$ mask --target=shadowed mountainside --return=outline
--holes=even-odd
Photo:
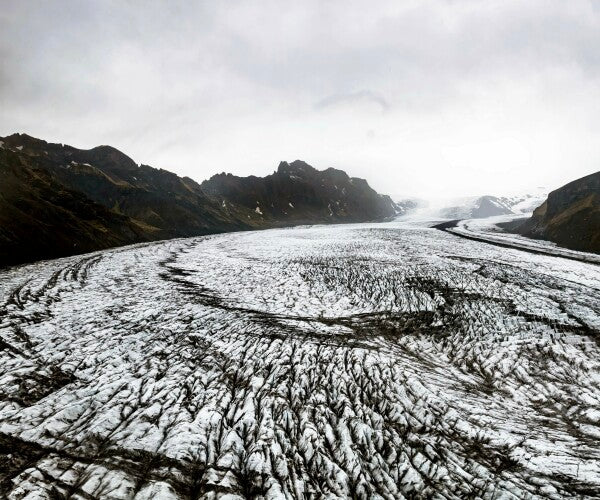
[[[281,162],[276,172],[263,178],[253,176],[247,177],[240,177],[229,174],[218,174],[203,182],[201,186],[205,192],[221,200],[224,207],[232,206],[241,206],[258,214],[271,225],[284,225],[292,221],[298,224],[321,222],[361,222],[386,218],[396,213],[396,207],[391,198],[376,193],[364,179],[351,178],[343,171],[331,168],[319,171],[302,161],[297,160],[291,163]]]
[[[504,225],[508,229],[528,237],[549,240],[561,246],[581,251],[600,253],[600,171],[573,181],[550,193],[546,201],[534,211],[532,217],[517,225],[512,224]]]
[[[110,210],[86,197],[83,193],[69,189],[55,179],[52,173],[35,165],[26,155],[16,154],[5,149],[0,149],[0,247],[0,266],[85,252],[142,241],[147,241],[158,238],[157,229],[145,225],[128,217]]]
[[[187,177],[180,177],[171,172],[136,163],[122,152],[109,146],[100,146],[86,151],[66,145],[50,143],[21,133],[0,138],[0,170],[2,177],[0,188],[0,265],[8,265],[46,258],[53,258],[139,242],[233,231],[299,224],[380,220],[395,214],[394,203],[388,198],[378,194],[362,179],[349,178],[344,172],[332,169],[320,172],[302,162],[282,163],[277,173],[263,179],[255,177],[241,178],[222,174],[201,185]],[[294,165],[301,165],[297,172]]]

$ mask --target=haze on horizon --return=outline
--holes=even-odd
[[[511,193],[541,186],[553,188],[600,169],[600,4],[589,1],[438,1],[340,2],[202,2],[192,6],[188,2],[126,1],[84,2],[59,0],[54,2],[2,1],[0,12],[0,136],[18,132],[83,148],[110,143],[137,161],[202,180],[222,171],[243,175],[272,173],[280,160],[303,159],[317,168],[337,167],[365,179],[378,191],[398,196],[436,197]]]

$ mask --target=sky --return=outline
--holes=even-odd
[[[600,1],[504,0],[338,1],[334,0],[193,2],[165,1],[55,1],[0,0],[0,136],[17,132],[86,149],[105,143],[118,148],[137,161],[201,180],[223,171],[241,175],[266,175],[274,171],[281,160],[301,159],[320,169],[335,167],[367,180],[374,189],[398,197],[427,198],[522,192],[540,186],[553,188],[600,169]]]

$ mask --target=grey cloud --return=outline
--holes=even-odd
[[[121,148],[142,162],[168,167],[200,179],[223,169],[244,173],[255,172],[286,156],[303,157],[310,152],[317,163],[335,161],[339,167],[356,165],[355,175],[369,176],[386,187],[396,174],[405,183],[409,175],[400,176],[397,163],[420,166],[416,174],[430,177],[443,167],[431,160],[409,155],[407,141],[423,141],[420,150],[436,151],[445,140],[448,146],[435,157],[444,162],[448,151],[468,151],[471,143],[483,143],[501,135],[524,137],[529,144],[538,140],[540,122],[560,136],[565,154],[584,166],[592,163],[594,151],[583,151],[581,131],[564,131],[567,118],[592,132],[600,129],[600,11],[596,3],[585,0],[492,0],[488,2],[426,0],[367,2],[352,0],[281,2],[275,0],[218,2],[108,0],[100,2],[22,0],[3,3],[0,19],[0,135],[20,131],[86,147],[105,142]],[[354,132],[341,114],[321,112],[335,106],[352,107],[365,126]],[[541,165],[548,159],[541,140],[529,157]],[[377,130],[377,140],[361,143],[369,129]],[[385,112],[375,113],[359,103],[369,103]],[[514,99],[521,99],[526,105],[512,109]],[[361,171],[360,163],[379,166]],[[451,158],[453,165],[463,160]]]

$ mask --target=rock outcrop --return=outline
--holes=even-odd
[[[525,236],[552,241],[561,246],[581,251],[600,253],[600,171],[568,183],[562,187],[551,192],[545,202],[535,210],[532,217],[512,230]]]

